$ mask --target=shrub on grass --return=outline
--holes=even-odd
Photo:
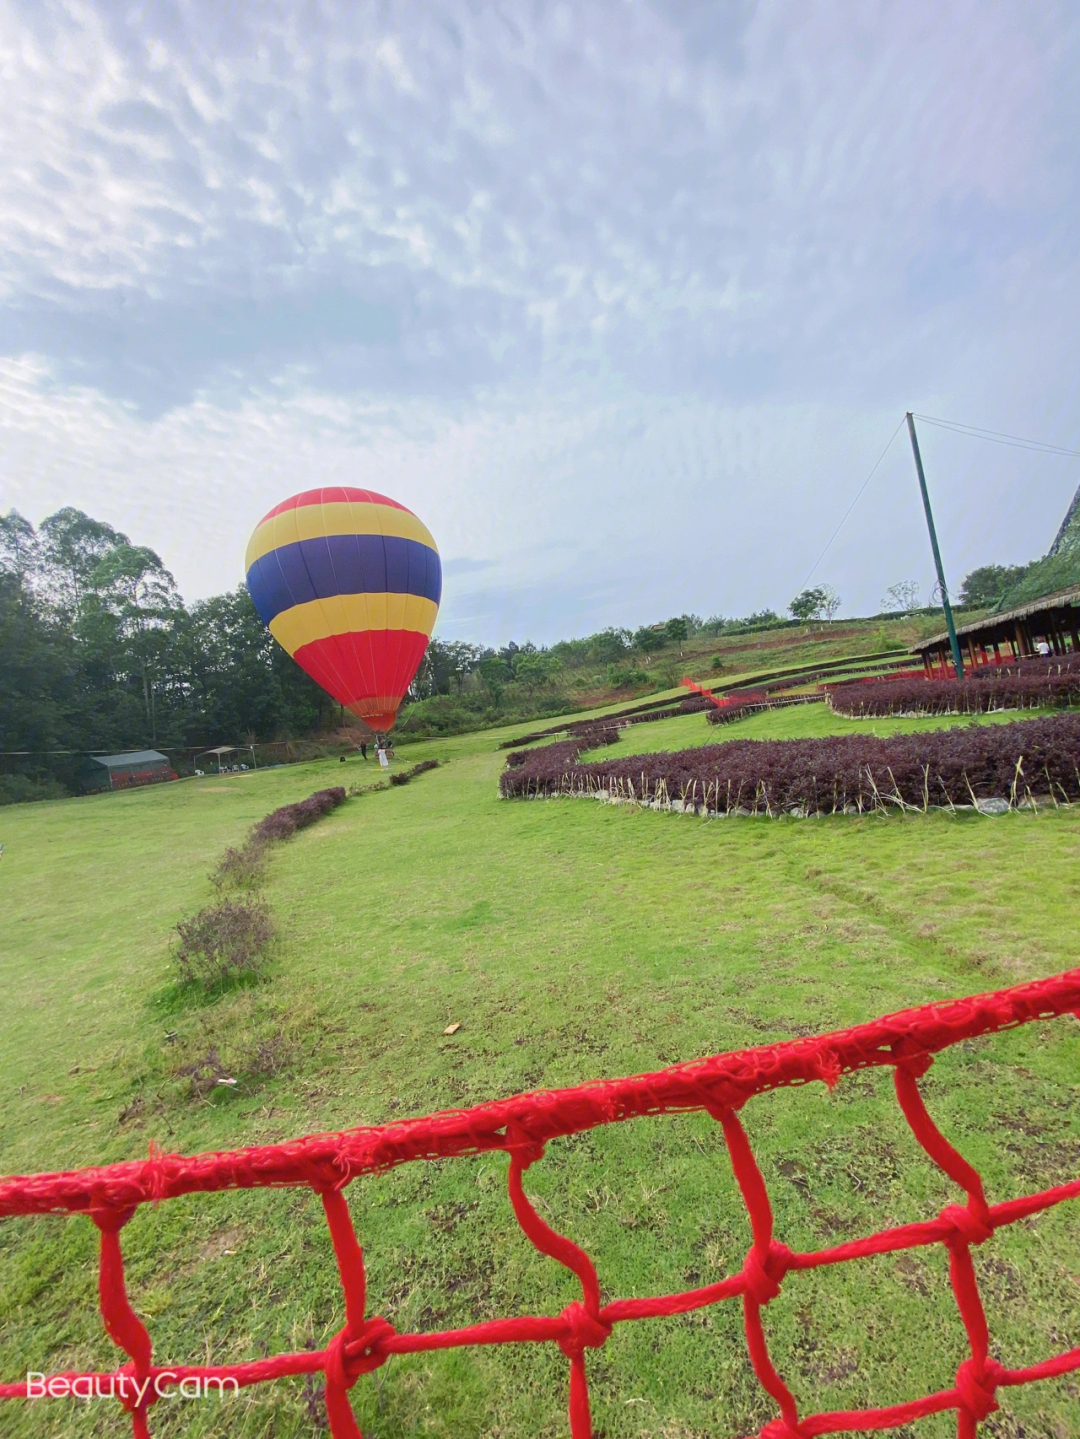
[[[673,705],[640,714],[629,714],[620,722],[626,725],[635,725],[665,720],[671,718],[677,717],[684,712],[679,705]]]
[[[251,889],[259,885],[264,877],[266,851],[268,844],[286,839],[298,830],[306,827],[345,801],[347,793],[343,787],[335,787],[314,793],[306,799],[277,809],[253,826],[246,841],[240,848],[228,847],[209,877],[217,888]]]
[[[221,1060],[216,1046],[211,1046],[206,1054],[188,1064],[180,1066],[175,1071],[177,1076],[188,1080],[191,1097],[204,1100],[216,1086],[231,1078]]]
[[[707,722],[714,725],[730,724],[764,711],[810,703],[821,702],[824,696],[817,694],[773,697],[764,693],[730,699],[712,707],[707,714]]]
[[[689,712],[708,708],[710,701],[702,696],[690,696],[680,703],[658,708],[645,704],[615,711],[599,720],[593,719],[574,721],[566,725],[557,726],[503,741],[497,748],[506,750],[522,748],[561,733],[572,735],[582,730],[593,730],[597,725],[606,726],[616,724],[620,726],[664,720]],[[683,708],[689,701],[692,707],[689,711]]]
[[[532,732],[522,736],[503,741],[497,748],[501,749],[516,749],[530,745],[561,731],[556,728],[542,731]]]
[[[1017,676],[1041,678],[1080,670],[1080,652],[1070,652],[1062,655],[1043,657],[1028,657],[1001,665],[987,664],[979,667],[972,671],[970,677],[979,680],[991,680],[997,676]]]
[[[287,839],[298,830],[307,827],[346,801],[345,787],[338,786],[318,791],[301,801],[284,806],[272,812],[252,828],[251,840],[263,844]]]
[[[650,675],[645,671],[639,668],[610,664],[607,669],[606,676],[608,684],[613,688],[638,687],[650,684]]]
[[[775,741],[744,740],[680,751],[577,764],[567,745],[554,745],[532,752],[524,763],[502,774],[499,789],[505,797],[532,797],[559,794],[623,798],[649,803],[679,803],[712,813],[799,814],[965,805],[987,798],[1005,799],[1012,805],[1037,794],[1068,802],[1080,799],[1080,714],[885,738],[866,735],[832,736],[820,739]]]
[[[507,770],[527,766],[532,760],[543,757],[540,761],[542,766],[557,771],[574,762],[582,752],[618,742],[620,725],[593,721],[589,724],[575,727],[575,731],[568,740],[555,743],[534,751],[512,751],[507,757]]]
[[[262,899],[225,899],[205,908],[193,917],[177,924],[178,942],[176,960],[182,984],[196,984],[209,988],[237,978],[258,975],[264,969],[270,944],[275,932],[268,906]]]
[[[528,767],[537,755],[545,755],[548,766],[553,762],[572,763],[586,746],[575,738],[544,746],[539,750],[515,750],[508,754],[506,765],[507,770]]]
[[[438,767],[439,763],[438,759],[430,759],[425,761],[419,762],[408,770],[391,774],[389,781],[391,785],[400,786],[408,783],[415,777],[434,768]]]
[[[296,1043],[279,1028],[260,1037],[247,1032],[234,1014],[231,1026],[241,1032],[222,1041],[207,1043],[206,1038],[185,1055],[178,1055],[170,1071],[177,1078],[187,1080],[188,1097],[204,1101],[218,1086],[249,1097],[271,1080],[290,1073],[297,1054]]]
[[[211,882],[219,889],[227,887],[246,889],[254,888],[261,883],[265,872],[265,844],[249,841],[239,848],[229,846],[210,875]]]

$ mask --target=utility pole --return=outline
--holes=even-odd
[[[932,549],[945,619],[957,678],[964,679],[963,663],[942,563],[923,466],[912,413],[907,411],[906,418]]]

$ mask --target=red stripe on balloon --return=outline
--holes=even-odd
[[[273,508],[261,519],[260,524],[279,514],[293,509],[311,505],[349,502],[379,504],[411,513],[406,507],[393,499],[378,493],[363,489],[344,487],[329,487],[306,491],[291,497]]]
[[[369,721],[386,720],[386,724],[372,727],[388,728],[427,647],[428,637],[412,630],[371,630],[338,634],[303,645],[292,656],[305,672],[338,702],[358,714],[356,706],[367,700],[389,698],[394,708],[368,717]]]

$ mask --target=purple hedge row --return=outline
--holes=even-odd
[[[771,698],[765,695],[749,696],[744,700],[717,706],[712,706],[707,716],[708,724],[721,725],[732,723],[754,714],[768,710],[822,701],[825,696],[818,694],[811,694],[778,698]]]
[[[304,800],[284,806],[268,814],[251,828],[242,846],[227,848],[210,876],[213,883],[219,887],[254,888],[262,882],[264,862],[267,848],[272,843],[289,838],[293,833],[313,823],[345,801],[347,793],[342,786],[315,792]]]
[[[257,975],[264,967],[275,929],[266,902],[254,896],[221,899],[176,926],[179,939],[175,960],[182,985],[201,985],[209,990],[244,975]],[[272,843],[284,840],[342,804],[347,796],[343,786],[317,791],[305,799],[276,809],[253,826],[241,848],[228,847],[209,877],[219,890],[227,888],[254,890],[263,882],[266,851]]]
[[[620,732],[619,725],[594,721],[590,726],[580,726],[568,740],[544,746],[536,750],[515,750],[510,752],[507,759],[507,770],[525,767],[536,758],[543,757],[543,763],[560,767],[566,763],[572,763],[583,752],[617,742]]]
[[[744,740],[686,750],[579,764],[568,745],[554,745],[530,753],[524,763],[503,772],[499,786],[503,797],[588,796],[684,808],[710,814],[817,814],[964,805],[992,798],[1016,804],[1036,795],[1069,802],[1080,799],[1080,715],[1064,715],[991,726],[975,726],[887,738],[859,735],[780,741]]]
[[[553,727],[503,741],[497,748],[507,750],[525,747],[564,732],[572,736],[583,730],[589,731],[598,725],[606,725],[616,722],[620,725],[627,725],[650,722],[702,711],[711,707],[712,703],[707,697],[690,695],[677,704],[655,709],[647,705],[618,711],[600,719],[574,721],[567,725]]]
[[[981,666],[971,672],[971,678],[981,680],[993,679],[997,675],[1046,676],[1080,670],[1080,652],[1070,652],[1065,654],[1048,657],[1031,657],[999,666],[993,664]]]
[[[390,784],[394,786],[400,786],[408,783],[414,778],[439,766],[440,762],[436,759],[429,759],[417,763],[409,769],[391,774],[389,780]]]
[[[512,750],[528,746],[548,737],[550,733],[558,733],[562,731],[538,731],[504,741],[499,744],[498,749],[503,750]]]
[[[692,695],[685,698],[677,704],[645,713],[627,715],[619,719],[620,724],[628,726],[652,722],[705,711],[713,707],[713,702],[705,696]]]
[[[927,715],[984,713],[993,711],[1045,707],[1062,707],[1080,703],[1080,670],[1065,670],[1060,673],[1032,676],[995,674],[992,679],[936,680],[918,679],[884,680],[863,684],[837,685],[829,690],[829,703],[835,712],[852,717],[876,717],[907,714]]]
[[[334,787],[315,792],[304,800],[284,806],[268,814],[252,828],[250,840],[259,845],[286,839],[298,830],[308,826],[344,802],[347,796],[344,787]]]
[[[203,909],[191,919],[179,922],[176,928],[179,939],[175,957],[180,983],[186,986],[199,984],[209,988],[239,976],[257,974],[264,968],[275,932],[268,905],[257,897],[222,900]]]

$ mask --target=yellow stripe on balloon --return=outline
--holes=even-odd
[[[409,511],[390,506],[364,502],[334,502],[299,506],[270,517],[257,527],[248,544],[245,563],[245,571],[269,552],[285,545],[330,535],[377,534],[415,540],[437,551],[435,543],[426,526]]]
[[[435,624],[438,608],[434,602],[421,596],[392,593],[367,593],[336,596],[307,602],[283,611],[270,621],[269,628],[273,636],[290,655],[304,645],[336,635],[367,630],[408,630],[430,636]]]

